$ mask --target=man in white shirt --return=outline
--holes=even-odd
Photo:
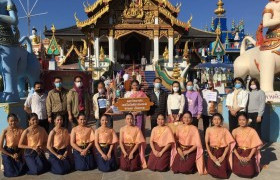
[[[147,60],[144,55],[143,57],[142,55],[141,62],[142,71],[145,71],[145,67],[147,64]]]
[[[36,113],[38,115],[39,121],[39,125],[44,128],[48,133],[49,127],[47,112],[46,107],[46,102],[47,94],[44,93],[43,84],[40,82],[35,82],[34,87],[35,92],[27,97],[27,98],[24,105],[24,109],[28,114],[32,113]]]

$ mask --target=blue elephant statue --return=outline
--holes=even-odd
[[[31,41],[28,37],[22,37],[19,41],[19,31],[17,27],[18,23],[17,9],[15,5],[12,0],[0,0],[0,68],[4,86],[4,90],[0,95],[0,102],[19,102],[21,97],[26,96],[25,89],[25,85],[27,81],[32,88],[36,81],[39,81],[40,75],[40,64],[34,53],[33,53]],[[21,47],[23,43],[27,43],[27,49]]]

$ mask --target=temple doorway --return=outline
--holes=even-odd
[[[151,41],[146,37],[137,33],[134,32],[122,37],[118,40],[117,47],[116,47],[120,53],[118,56],[118,62],[121,64],[141,64],[141,60],[142,56],[145,56],[148,60],[151,46]]]

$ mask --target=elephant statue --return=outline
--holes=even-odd
[[[17,9],[15,5],[12,0],[0,0],[0,63],[1,75],[3,79],[4,89],[0,96],[0,102],[19,102],[21,97],[25,94],[25,85],[27,80],[29,84],[32,88],[35,82],[39,80],[40,76],[40,64],[32,50],[32,45],[28,37],[24,37],[19,40],[19,31],[17,27],[18,23]],[[25,42],[27,43],[27,49],[20,46]]]
[[[234,65],[234,76],[244,78],[248,75],[256,78],[260,80],[260,86],[262,90],[266,92],[270,92],[274,91],[273,85],[274,81],[274,75],[280,72],[280,4],[280,0],[269,0],[270,1],[266,6],[263,12],[263,19],[257,31],[256,38],[257,36],[257,42],[252,38],[248,36],[245,37],[241,45],[240,56],[235,60]],[[247,41],[248,41],[256,47],[247,50]],[[265,37],[263,37],[263,28],[268,28],[268,30]]]

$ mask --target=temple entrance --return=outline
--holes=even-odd
[[[142,56],[145,56],[149,62],[149,54],[151,46],[151,42],[148,38],[137,33],[132,33],[120,38],[117,43],[117,46],[118,52],[122,52],[118,55],[118,62],[121,64],[141,64],[141,60]]]

